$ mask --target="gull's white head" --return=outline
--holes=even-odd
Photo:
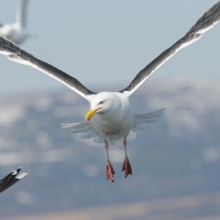
[[[121,107],[121,102],[120,98],[116,95],[110,92],[102,92],[95,95],[90,104],[90,108],[91,107],[89,111],[86,115],[85,120],[88,121],[96,114],[106,114],[116,110]]]

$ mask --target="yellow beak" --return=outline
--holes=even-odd
[[[85,121],[89,121],[96,113],[99,109],[92,110],[92,108],[91,108],[88,113],[87,113],[85,117]]]

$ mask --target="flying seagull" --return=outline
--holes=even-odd
[[[2,192],[11,186],[24,177],[28,174],[28,172],[24,172],[20,174],[19,173],[22,168],[21,166],[20,168],[17,168],[19,169],[13,171],[7,175],[7,176],[0,180],[0,193]]]
[[[80,123],[68,124],[62,125],[67,128],[71,128],[73,133],[81,133],[80,138],[85,139],[93,138],[95,143],[104,143],[107,152],[106,175],[107,179],[114,180],[114,176],[115,172],[110,162],[108,151],[110,145],[118,144],[119,145],[124,145],[125,153],[125,159],[122,167],[122,171],[125,171],[125,177],[132,173],[132,169],[126,152],[127,141],[136,137],[136,132],[146,129],[146,124],[153,121],[163,113],[164,109],[149,113],[137,115],[133,115],[130,108],[130,99],[136,90],[164,63],[175,54],[185,47],[195,42],[202,37],[203,33],[213,27],[220,19],[220,0],[215,4],[206,12],[203,15],[187,33],[184,37],[179,40],[172,46],[159,55],[159,56],[138,73],[131,83],[124,89],[118,92],[109,92],[105,91],[97,94],[88,89],[73,77],[56,68],[45,62],[44,62],[16,46],[16,45],[4,38],[0,36],[0,53],[6,55],[11,60],[26,65],[28,65],[43,72],[59,81],[77,93],[88,101],[90,105],[90,109],[84,118],[86,122]]]
[[[9,39],[15,43],[16,44],[21,44],[26,38],[30,36],[26,31],[25,29],[26,27],[26,22],[27,6],[28,0],[18,0],[17,3],[16,18],[16,22],[12,24],[0,25],[0,34],[5,37]]]

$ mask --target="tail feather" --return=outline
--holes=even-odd
[[[89,131],[85,133],[82,133],[79,138],[83,139],[87,139],[94,138],[96,135],[96,133],[92,130]]]
[[[72,128],[71,131],[71,133],[83,133],[91,131],[91,127],[85,127],[77,129]]]
[[[148,128],[148,124],[151,123],[152,123],[157,120],[157,118],[163,114],[165,109],[164,107],[163,109],[162,109],[155,111],[143,114],[133,115],[134,119],[134,127],[133,125],[132,130],[138,132],[138,131],[142,131]]]
[[[92,124],[92,122],[85,122],[81,123],[76,123],[66,124],[62,124],[62,127],[65,128],[70,128],[72,133],[80,133],[82,134],[78,137],[81,139],[88,139],[93,138],[97,136],[93,129]]]
[[[79,129],[84,128],[91,125],[92,122],[84,122],[82,123],[74,123],[66,124],[62,124],[60,125],[64,128],[70,128]]]
[[[135,118],[147,118],[145,119],[150,118],[161,116],[164,112],[165,108],[152,112],[141,114],[134,115]]]

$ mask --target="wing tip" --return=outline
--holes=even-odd
[[[25,176],[29,174],[29,171],[25,171],[27,172],[24,172],[16,176],[16,179],[20,180],[21,179],[25,177]]]

